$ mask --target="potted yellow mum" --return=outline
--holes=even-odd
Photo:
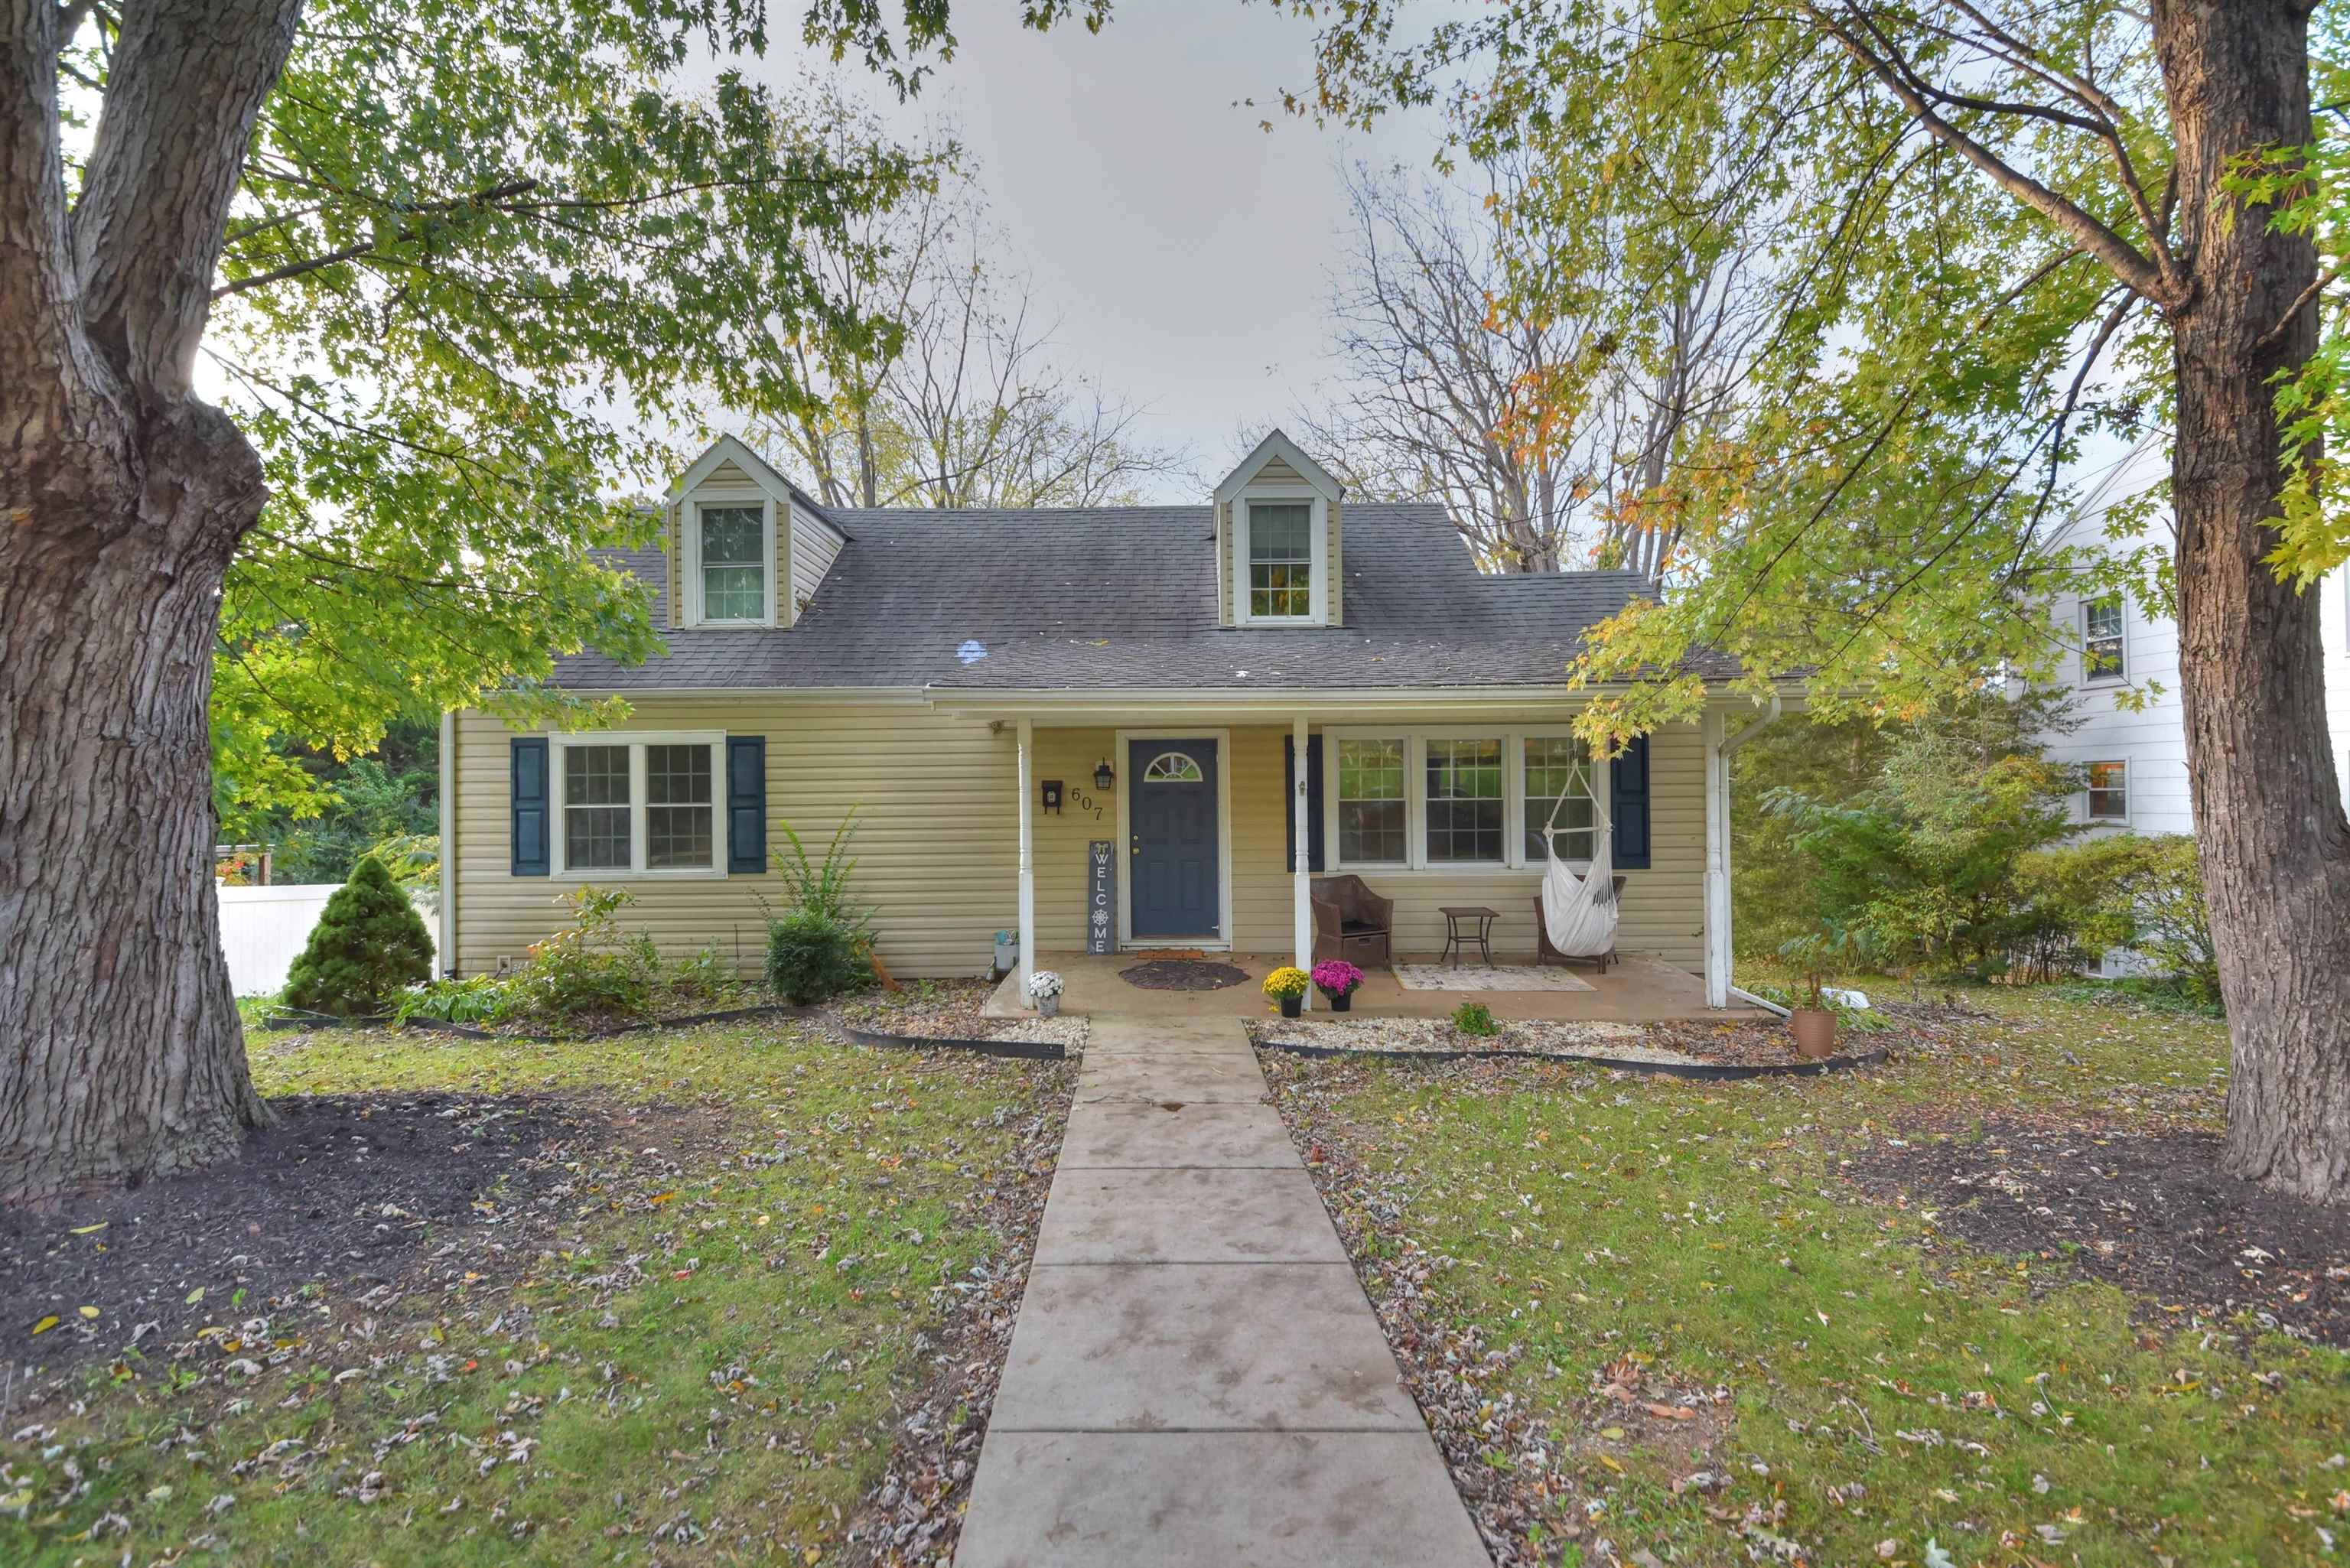
[[[1302,1015],[1302,1002],[1310,983],[1308,974],[1295,966],[1283,966],[1273,971],[1263,982],[1262,989],[1265,995],[1278,1003],[1282,1017],[1297,1018]]]

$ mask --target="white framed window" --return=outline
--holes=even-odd
[[[1536,868],[1546,863],[1541,831],[1555,805],[1560,858],[1586,864],[1596,850],[1600,821],[1607,808],[1607,766],[1587,762],[1588,753],[1568,728],[1412,731],[1325,729],[1325,818],[1330,825],[1334,872]]]
[[[2128,819],[2128,765],[2126,761],[2102,761],[2087,763],[2088,784],[2085,799],[2085,815],[2090,822],[2126,823]]]
[[[1326,739],[1332,750],[1329,787],[1336,805],[1329,814],[1336,825],[1337,857],[1342,865],[1364,867],[1401,867],[1409,863],[1409,742],[1405,737],[1360,736]]]
[[[2082,669],[2084,682],[2110,682],[2126,680],[2125,604],[2118,595],[2082,603]]]
[[[644,876],[722,877],[727,861],[726,816],[720,793],[725,774],[725,735],[721,732],[556,735],[551,740],[556,830],[553,835],[553,874],[587,881]]]
[[[766,627],[775,622],[775,503],[754,490],[711,486],[695,491],[683,502],[680,566],[683,578],[682,612],[687,626]]]
[[[1422,738],[1423,856],[1429,866],[1502,866],[1509,863],[1505,845],[1508,810],[1505,758],[1509,744],[1503,736],[1431,735]]]
[[[1586,743],[1568,732],[1529,733],[1522,740],[1523,815],[1521,852],[1526,865],[1546,865],[1545,826],[1552,827],[1561,860],[1587,862],[1595,854],[1597,809],[1595,794],[1596,775]]]
[[[1326,598],[1327,502],[1309,490],[1282,487],[1244,493],[1234,502],[1236,618],[1243,624],[1320,625]]]

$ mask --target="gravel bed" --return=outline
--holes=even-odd
[[[869,994],[836,1005],[832,1012],[840,1022],[871,1031],[919,1037],[995,1040],[1058,1044],[1072,1052],[1081,1051],[1087,1037],[1087,1020],[1076,1014],[1051,1018],[988,1019],[980,1011],[994,987],[985,981],[914,981],[898,992]]]
[[[1698,1064],[1717,1059],[1650,1043],[1646,1027],[1631,1023],[1528,1021],[1504,1023],[1500,1033],[1482,1037],[1464,1034],[1444,1019],[1363,1019],[1344,1021],[1334,1019],[1268,1020],[1250,1024],[1252,1037],[1255,1044],[1362,1051],[1434,1053],[1509,1052],[1566,1056],[1596,1056],[1626,1061]]]

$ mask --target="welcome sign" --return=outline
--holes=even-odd
[[[1092,841],[1088,849],[1089,884],[1087,902],[1087,953],[1092,954],[1110,954],[1115,948],[1114,907],[1115,862],[1112,841]]]

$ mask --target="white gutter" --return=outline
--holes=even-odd
[[[456,825],[457,727],[455,712],[444,711],[440,721],[438,827],[440,839],[439,869],[439,896],[440,967],[444,974],[453,979],[457,972],[457,883],[455,868],[457,855]]]
[[[1733,995],[1758,1002],[1731,984],[1732,927],[1730,843],[1731,755],[1781,718],[1784,711],[1782,697],[1774,691],[1764,714],[1731,737],[1721,738],[1725,715],[1709,714],[1704,722],[1709,742],[1705,756],[1707,797],[1705,894],[1706,984],[1709,1008],[1726,1008]]]

